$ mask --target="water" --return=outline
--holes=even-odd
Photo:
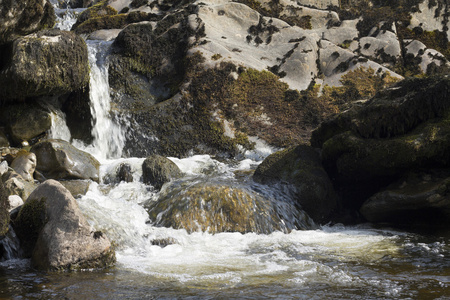
[[[53,273],[39,272],[30,268],[28,260],[13,258],[21,256],[11,251],[8,259],[0,263],[0,299],[147,299],[151,298],[178,299],[259,299],[263,298],[294,299],[449,299],[450,291],[450,232],[412,232],[383,228],[376,228],[370,225],[348,226],[339,225],[318,227],[308,222],[304,230],[273,231],[269,234],[229,232],[213,233],[195,230],[189,234],[187,230],[155,226],[145,207],[157,200],[160,193],[174,193],[179,186],[198,184],[219,183],[224,186],[239,187],[266,199],[275,199],[284,204],[279,208],[286,223],[293,208],[289,203],[289,196],[281,189],[256,185],[251,179],[251,173],[264,158],[275,150],[257,139],[257,150],[246,152],[235,161],[219,161],[208,155],[198,155],[183,159],[171,157],[184,174],[183,178],[166,186],[159,192],[141,182],[143,158],[121,158],[124,138],[122,129],[111,112],[107,74],[107,56],[109,43],[93,41],[88,43],[91,68],[91,97],[95,142],[91,145],[73,144],[94,154],[102,163],[101,169],[102,183],[92,183],[87,194],[76,200],[93,228],[104,231],[116,243],[117,262],[115,267],[107,270],[69,273]],[[55,112],[52,136],[70,141],[64,126],[64,115]],[[121,163],[129,164],[133,174],[133,182],[115,182],[115,173]],[[296,218],[305,219],[300,210]]]

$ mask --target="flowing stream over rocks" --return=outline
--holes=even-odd
[[[104,231],[116,244],[117,262],[114,268],[107,270],[57,274],[37,272],[29,268],[29,261],[14,257],[0,263],[0,298],[25,299],[79,299],[214,298],[255,299],[266,298],[299,299],[389,299],[393,298],[416,299],[445,299],[450,293],[450,237],[448,232],[429,232],[413,233],[364,225],[354,226],[316,226],[303,211],[297,211],[290,202],[289,194],[278,188],[255,184],[251,178],[252,171],[267,156],[275,150],[258,140],[254,151],[248,152],[239,160],[219,161],[208,155],[197,155],[182,159],[169,157],[183,172],[184,177],[164,186],[162,191],[156,191],[152,186],[144,184],[141,179],[143,158],[123,158],[124,132],[110,111],[107,65],[108,42],[88,41],[91,68],[90,87],[91,110],[94,120],[94,143],[86,146],[75,140],[74,145],[92,154],[102,162],[100,183],[92,182],[86,195],[77,199],[81,209],[95,229]],[[166,211],[152,220],[147,210],[162,193],[173,198],[187,192],[189,188],[205,185],[217,185],[233,190],[244,191],[251,201],[248,205],[254,210],[263,203],[273,207],[272,213],[265,211],[257,218],[259,232],[224,232],[213,234],[207,231],[167,228],[154,225],[175,203],[169,203]],[[64,115],[54,113],[52,137],[71,141],[64,124]],[[125,163],[130,165],[133,181],[118,183],[115,177],[119,166]],[[271,222],[282,223],[279,230],[271,230]],[[234,201],[244,203],[241,198]]]

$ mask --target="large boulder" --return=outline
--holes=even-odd
[[[450,184],[449,171],[435,170],[431,172],[421,173],[413,173],[386,188],[365,201],[360,210],[361,214],[370,222],[380,222],[412,224],[416,225],[424,222],[436,224],[442,226],[447,226],[450,219],[450,199],[448,195],[450,191]]]
[[[308,146],[300,145],[301,146],[292,147],[275,153],[266,158],[258,167],[253,175],[253,179],[257,182],[265,184],[285,184],[293,191],[296,201],[300,206],[304,210],[312,217],[314,221],[321,223],[328,222],[330,215],[337,209],[337,197],[334,191],[332,183],[324,169],[318,152],[314,149]]]
[[[164,190],[157,201],[151,202],[148,206],[150,218],[154,225],[186,230],[190,232],[202,231],[211,233],[228,232],[238,232],[245,233],[252,232],[266,234],[276,231],[288,232],[294,229],[310,229],[315,228],[315,224],[307,215],[285,199],[266,197],[260,194],[235,183],[231,185],[226,183],[216,182],[204,182],[200,181],[194,181],[178,182]]]
[[[25,248],[27,254],[31,256],[32,265],[42,270],[65,270],[99,268],[109,267],[114,263],[115,259],[114,251],[109,240],[102,232],[93,230],[79,209],[76,201],[71,195],[69,191],[56,181],[48,180],[39,186],[29,197],[15,220],[15,229]]]
[[[55,23],[56,18],[52,4],[47,0],[9,0],[5,1],[2,1],[0,8],[0,24],[3,24],[0,28],[0,45],[13,41],[15,38],[35,32],[45,28],[51,28]]]
[[[90,154],[76,148],[66,141],[50,139],[42,141],[34,145],[30,151],[36,154],[37,160],[37,165],[36,170],[49,179],[90,179],[95,181],[99,181],[99,169],[100,163]]]
[[[42,107],[42,106],[35,102],[31,103],[27,102],[25,103],[11,103],[5,106],[0,113],[1,118],[6,125],[13,142],[19,144],[24,141],[30,142],[50,130],[52,123],[50,111]]]
[[[86,44],[82,38],[71,32],[62,31],[55,29],[50,29],[18,38],[10,45],[10,49],[4,53],[4,61],[7,62],[0,71],[0,80],[2,91],[2,96],[7,99],[22,99],[28,97],[47,95],[58,95],[77,90],[87,85],[89,81],[89,68]]]
[[[448,118],[450,107],[450,78],[445,76],[440,78],[410,79],[401,82],[396,86],[380,93],[375,97],[365,103],[356,105],[348,111],[339,115],[331,121],[323,123],[313,134],[311,141],[313,146],[322,148],[322,157],[325,168],[334,182],[342,196],[345,206],[358,209],[362,203],[382,188],[394,182],[403,176],[407,172],[437,168],[450,168],[450,156],[447,150],[450,145],[450,124]]]
[[[159,190],[163,185],[163,184],[172,180],[180,178],[182,175],[181,171],[175,163],[168,159],[162,156],[158,155],[151,155],[144,160],[142,167],[143,175],[143,179],[144,183],[150,184]]]

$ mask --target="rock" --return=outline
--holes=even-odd
[[[9,213],[9,209],[8,196],[1,177],[0,178],[0,240],[7,234],[9,227],[10,217]]]
[[[115,9],[108,5],[108,1],[101,1],[101,2],[97,4],[92,6],[85,10],[79,15],[78,15],[76,23],[73,26],[71,30],[75,30],[79,25],[88,20],[92,18],[96,18],[104,16],[115,15],[118,13]]]
[[[20,206],[24,204],[24,203],[21,197],[17,195],[10,195],[9,197],[8,195],[9,208],[9,212],[10,212]]]
[[[46,178],[53,179],[90,179],[94,181],[99,181],[99,169],[100,163],[90,154],[76,148],[66,141],[60,140],[45,140],[34,145],[30,151],[36,154],[37,160],[37,165],[36,170],[42,173]]]
[[[151,184],[156,189],[160,190],[164,183],[170,182],[172,180],[180,178],[182,175],[181,171],[175,163],[164,157],[159,155],[151,155],[145,159],[142,166],[143,176],[143,182],[147,184]]]
[[[24,199],[28,198],[28,197],[34,190],[38,186],[32,181],[28,181],[26,180],[12,169],[9,169],[2,177],[4,183],[4,187],[8,195],[17,195]]]
[[[435,171],[424,173],[411,173],[406,177],[391,185],[384,190],[374,195],[364,202],[360,210],[361,214],[370,222],[385,222],[393,224],[412,224],[416,225],[425,222],[442,226],[449,222],[450,212],[450,199],[448,196],[450,185],[450,179],[448,171]]]
[[[62,31],[55,29],[45,30],[16,39],[12,44],[11,49],[8,53],[8,56],[3,58],[7,63],[0,71],[0,79],[3,96],[8,99],[20,99],[45,95],[59,95],[77,90],[86,86],[89,81],[89,69],[86,44],[82,38],[71,32]]]
[[[14,1],[3,1],[0,7],[0,24],[2,24],[0,31],[0,45],[13,41],[15,38],[35,32],[45,28],[51,28],[55,23],[56,18],[52,4],[47,0],[18,0]]]
[[[400,43],[397,36],[394,32],[386,30],[381,30],[376,37],[363,37],[359,40],[360,45],[359,49],[361,54],[367,57],[377,61],[384,65],[384,64],[393,67],[399,62],[402,56],[401,48]]]
[[[45,133],[46,131],[50,130],[52,122],[51,119],[51,113],[46,109],[45,109],[37,103],[20,103],[16,104],[11,103],[3,108],[0,114],[2,119],[7,126],[13,141],[18,144],[24,141],[30,141],[34,140]]]
[[[277,152],[267,157],[257,168],[252,178],[257,182],[265,184],[285,184],[292,189],[295,196],[295,200],[300,206],[315,222],[322,223],[328,222],[330,215],[337,209],[337,197],[335,193],[331,182],[321,163],[320,156],[316,150],[308,146],[299,145]]]
[[[133,182],[133,176],[132,172],[131,167],[129,164],[123,163],[124,164],[120,164],[117,174],[117,177],[120,182],[122,181],[127,182]]]
[[[68,190],[55,180],[48,180],[39,186],[29,197],[20,211],[15,223],[15,229],[25,248],[26,252],[31,258],[32,265],[38,269],[47,270],[65,270],[103,268],[111,266],[115,260],[115,253],[108,238],[101,232],[92,230],[85,218],[79,209],[77,203]]]
[[[450,78],[444,76],[439,78],[409,79],[403,81],[393,88],[381,92],[369,101],[362,103],[339,115],[332,120],[323,123],[313,134],[311,144],[315,147],[321,147],[323,163],[328,173],[338,188],[344,202],[344,206],[351,207],[358,209],[361,204],[380,189],[397,180],[407,172],[438,167],[450,167],[450,156],[446,150],[450,145],[450,127],[448,123]]]
[[[59,181],[72,195],[75,198],[85,195],[88,191],[91,183],[91,181],[87,180],[62,180],[64,181]]]
[[[2,177],[8,170],[8,165],[7,161],[2,161],[0,164],[0,177]]]
[[[28,181],[33,181],[33,176],[36,166],[36,155],[33,153],[27,152],[23,152],[15,158],[11,165],[11,168],[15,170],[22,178]]]
[[[410,23],[408,27],[412,29],[418,27],[431,32],[436,30],[443,31],[447,33],[447,38],[450,39],[450,28],[448,28],[447,14],[449,9],[449,4],[445,1],[438,1],[429,0],[423,1],[419,4],[419,9],[415,12],[411,14],[411,18]]]
[[[202,231],[211,233],[232,232],[268,234],[277,231],[289,232],[294,229],[310,229],[315,228],[314,222],[304,213],[291,204],[280,199],[269,199],[251,190],[241,187],[235,183],[231,185],[227,184],[208,182],[192,182],[188,181],[175,184],[164,190],[157,201],[148,204],[149,215],[154,225],[179,229],[183,228],[190,232]]]

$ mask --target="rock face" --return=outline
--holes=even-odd
[[[380,93],[372,99],[338,116],[334,119],[321,125],[313,134],[311,144],[322,149],[322,156],[325,167],[341,193],[345,206],[358,209],[362,203],[382,188],[400,179],[410,172],[439,168],[450,169],[450,156],[447,150],[450,145],[450,129],[448,117],[449,107],[450,80],[447,75],[441,78],[409,79],[401,82],[395,87]],[[379,215],[381,205],[387,218],[399,210],[400,197],[407,202],[407,198],[388,191],[374,196],[364,205],[363,214],[371,220],[384,220]],[[415,194],[411,196],[410,204],[416,201],[426,202],[429,195],[427,185],[418,185]],[[424,204],[415,203],[416,209],[420,209]],[[404,210],[413,209],[405,204]],[[393,213],[387,213],[390,208]],[[382,196],[387,198],[381,201]]]
[[[288,232],[294,229],[310,229],[315,228],[314,222],[305,214],[290,204],[282,202],[278,199],[268,199],[255,192],[242,188],[237,183],[232,186],[219,183],[187,182],[170,188],[163,193],[157,201],[149,204],[148,209],[150,218],[156,226],[172,227],[177,229],[184,228],[189,232],[204,231],[212,233],[227,232],[239,232],[244,233],[251,232],[268,234],[274,231],[281,231]]]
[[[180,178],[182,174],[181,171],[175,163],[164,157],[159,155],[153,155],[146,158],[142,166],[143,175],[143,179],[144,183],[150,184],[159,190],[163,185],[165,183],[175,179]]]
[[[6,63],[0,71],[0,80],[3,93],[3,97],[11,99],[22,99],[27,97],[47,95],[58,95],[77,90],[85,86],[89,80],[89,70],[86,44],[82,38],[73,33],[51,29],[32,34],[16,39],[11,45],[9,50],[4,53]]]
[[[36,144],[31,148],[31,152],[35,153],[37,158],[37,165],[36,169],[47,178],[56,179],[90,179],[95,181],[99,181],[99,167],[100,163],[91,155],[76,148],[66,141],[60,140],[45,140]]]
[[[362,215],[370,222],[390,222],[410,224],[416,224],[425,221],[429,223],[439,223],[443,226],[449,223],[450,211],[450,200],[448,196],[450,184],[449,171],[435,170],[434,172],[420,173],[415,173],[411,174],[385,189],[369,198],[362,206],[360,210]]]
[[[298,146],[289,148],[273,154],[266,158],[258,167],[253,175],[253,179],[257,182],[268,184],[287,184],[289,188],[293,189],[297,203],[311,216],[313,220],[319,223],[326,223],[330,216],[337,206],[337,197],[333,189],[331,181],[322,166],[319,154],[312,148],[308,146]]]
[[[15,221],[15,230],[26,247],[26,252],[31,255],[33,267],[45,270],[67,270],[93,268],[103,268],[111,266],[115,260],[115,254],[107,237],[101,232],[93,231],[85,218],[81,213],[75,200],[68,191],[59,183],[53,180],[48,180],[42,184],[30,195]]]
[[[49,28],[53,27],[56,18],[52,4],[47,0],[17,0],[15,1],[2,1],[2,4],[0,8],[0,24],[2,24],[0,31],[0,45],[10,42],[19,36],[29,34],[45,28]]]

